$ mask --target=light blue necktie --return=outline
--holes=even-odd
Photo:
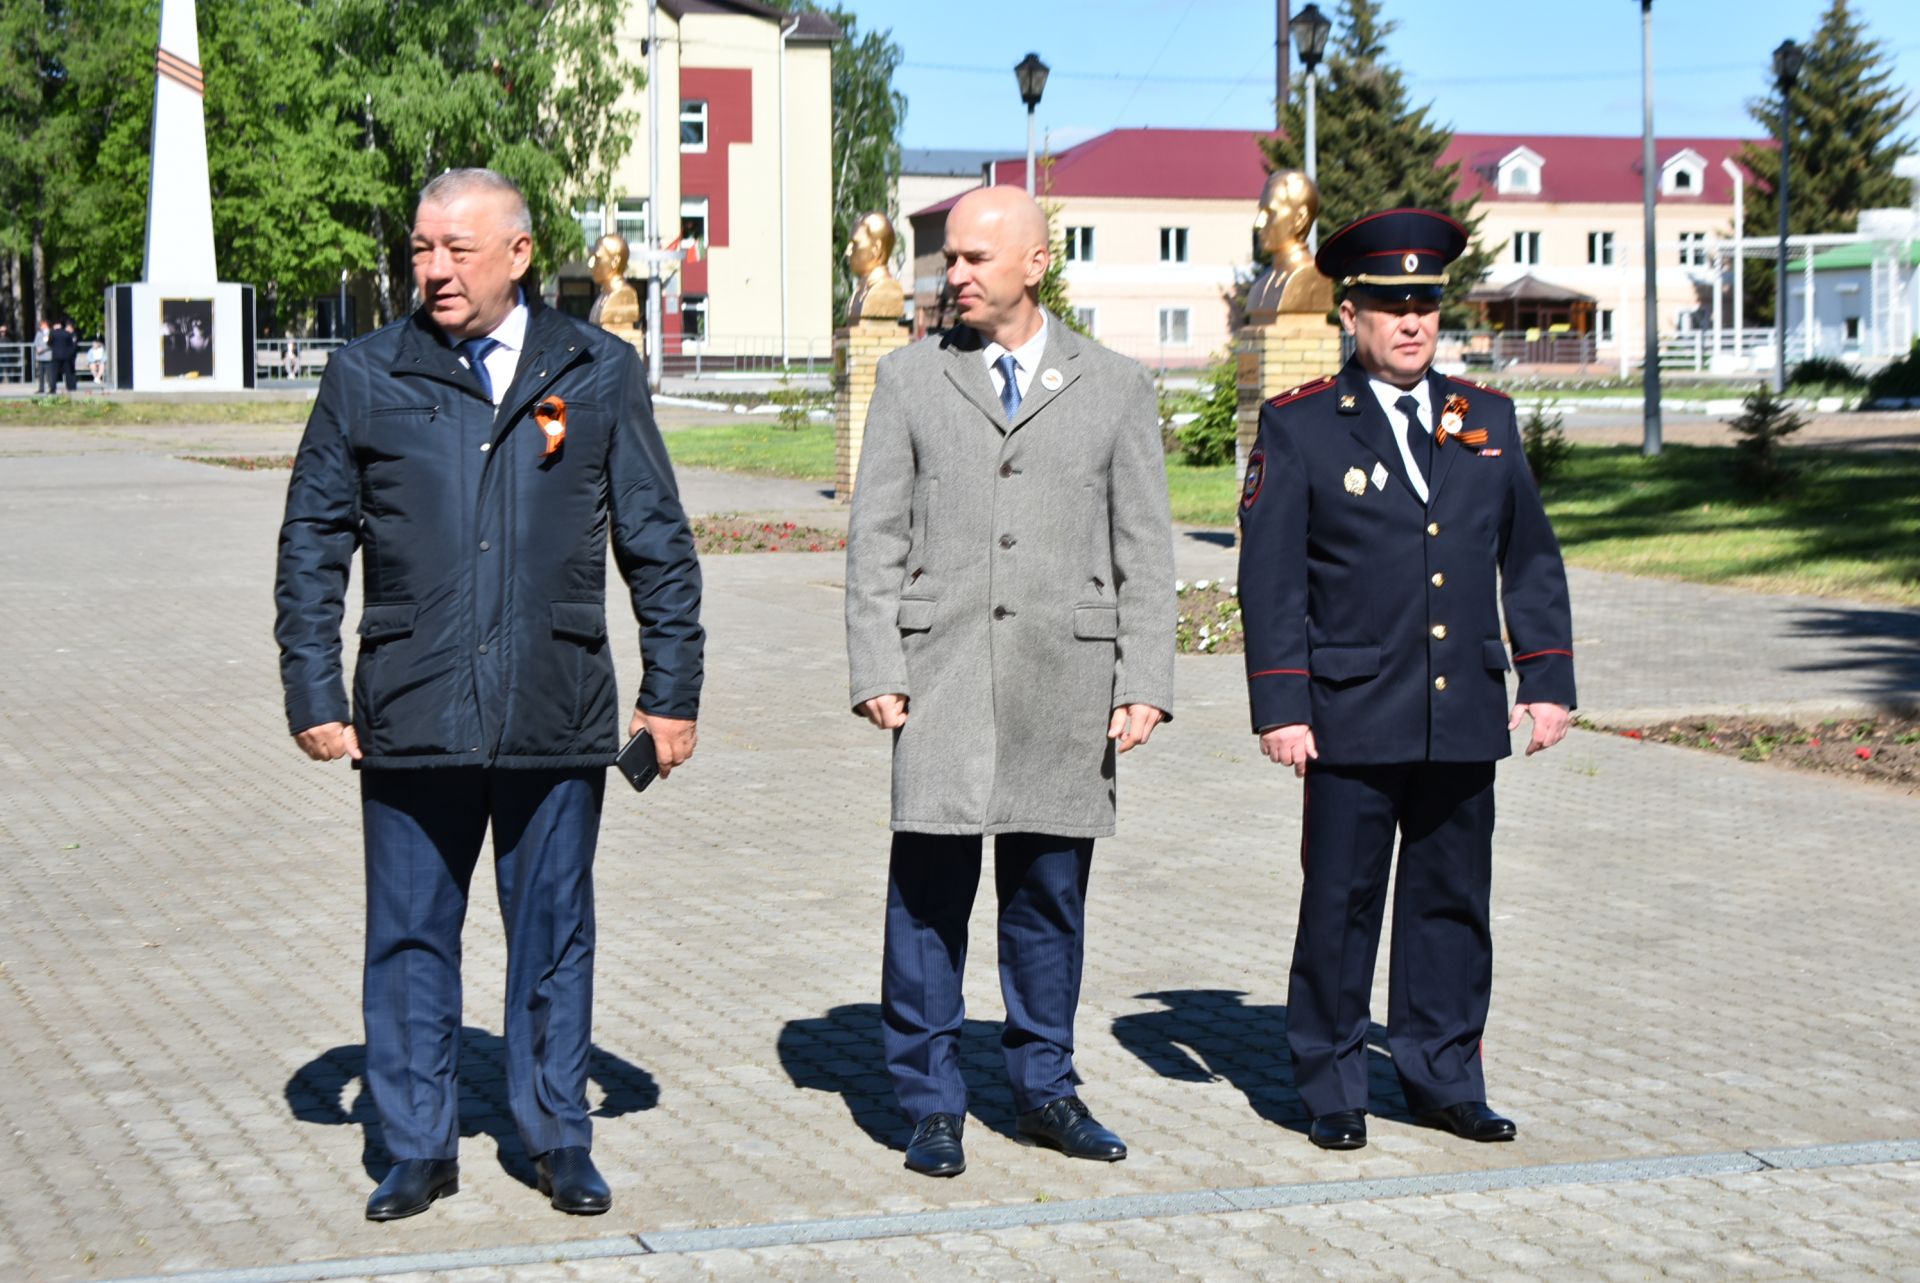
[[[1004,383],[1000,397],[1007,420],[1010,424],[1018,411],[1022,399],[1016,377],[1017,363],[1012,353],[1002,355],[996,362],[995,367],[1003,375]]]
[[[467,359],[473,372],[489,402],[494,401],[490,375],[484,359],[492,350],[504,345],[490,337],[464,340],[457,347]]]

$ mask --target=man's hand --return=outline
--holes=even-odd
[[[294,737],[299,748],[315,761],[330,761],[345,757],[358,761],[363,757],[353,726],[339,722],[328,722],[300,732]]]
[[[859,705],[858,711],[877,727],[884,729],[899,729],[906,724],[908,713],[908,697],[901,694],[885,694],[870,699]]]
[[[1149,704],[1133,703],[1120,706],[1113,710],[1107,735],[1110,740],[1118,740],[1118,752],[1123,753],[1148,741],[1154,728],[1166,718],[1163,711]]]
[[[697,741],[697,725],[695,720],[670,718],[652,715],[637,709],[631,719],[628,734],[630,738],[644,727],[652,737],[660,778],[666,778],[672,770],[686,762],[694,753]]]
[[[1262,754],[1278,765],[1292,766],[1297,777],[1304,778],[1308,762],[1318,757],[1314,736],[1308,724],[1288,724],[1267,730],[1259,735]]]
[[[1509,732],[1518,729],[1524,716],[1532,718],[1533,726],[1531,740],[1526,750],[1528,756],[1554,746],[1563,739],[1570,725],[1570,711],[1567,707],[1549,703],[1516,704],[1510,717]]]

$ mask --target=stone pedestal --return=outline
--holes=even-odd
[[[876,364],[880,358],[910,342],[910,331],[896,319],[875,319],[856,322],[835,332],[833,369],[836,437],[835,497],[838,502],[850,502],[857,476],[868,407],[874,391]]]
[[[1236,334],[1236,357],[1238,372],[1238,425],[1236,455],[1236,476],[1244,472],[1246,458],[1253,448],[1257,434],[1260,409],[1266,400],[1308,381],[1337,372],[1341,362],[1341,331],[1320,312],[1308,313],[1279,313],[1270,323],[1244,325]]]

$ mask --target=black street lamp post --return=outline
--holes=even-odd
[[[1288,25],[1289,33],[1306,71],[1304,161],[1307,177],[1317,183],[1317,140],[1316,129],[1317,77],[1316,68],[1322,59],[1332,24],[1321,12],[1316,4],[1309,3]],[[1315,226],[1309,229],[1309,249],[1317,249],[1317,220]]]
[[[1788,311],[1789,185],[1791,91],[1804,63],[1804,50],[1792,40],[1785,40],[1773,53],[1773,65],[1780,97],[1778,204],[1778,234],[1776,288],[1776,357],[1775,390],[1784,394],[1787,384],[1786,350],[1788,327]],[[1811,324],[1812,300],[1810,296],[1803,304],[1803,324]]]
[[[1042,97],[1050,69],[1035,53],[1030,52],[1014,67],[1022,100],[1027,110],[1028,135],[1026,169],[1026,189],[1029,197],[1035,194],[1035,111]]]

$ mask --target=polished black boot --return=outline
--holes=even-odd
[[[593,1163],[586,1146],[558,1148],[541,1155],[536,1160],[539,1193],[549,1196],[551,1204],[556,1210],[575,1215],[598,1215],[608,1211],[611,1204],[611,1190]]]
[[[1308,1131],[1309,1140],[1320,1148],[1332,1150],[1350,1150],[1362,1148],[1367,1144],[1367,1136],[1364,1110],[1336,1110],[1312,1119]]]
[[[1088,1109],[1077,1097],[1063,1097],[1033,1111],[1019,1115],[1016,1121],[1016,1133],[1021,1140],[1054,1148],[1072,1157],[1111,1162],[1127,1157],[1127,1147],[1118,1136],[1097,1122]]]
[[[405,1159],[396,1162],[370,1198],[366,1208],[367,1220],[388,1221],[412,1216],[425,1211],[436,1199],[458,1192],[458,1159]]]
[[[966,1163],[962,1140],[964,1118],[957,1114],[937,1113],[922,1119],[916,1125],[905,1154],[905,1166],[916,1173],[934,1177],[954,1177],[965,1171]]]

